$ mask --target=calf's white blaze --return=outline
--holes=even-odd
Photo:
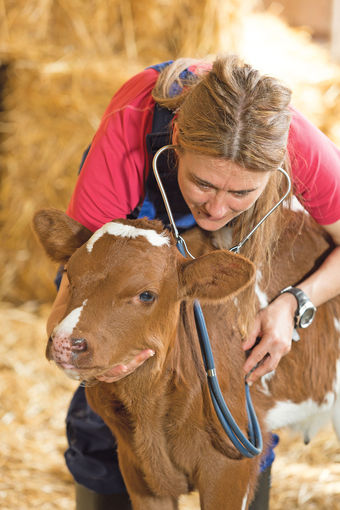
[[[87,299],[83,301],[81,306],[76,308],[69,313],[54,329],[52,335],[55,336],[71,336],[74,329],[77,325],[84,307],[87,303]]]
[[[111,222],[104,225],[99,229],[95,232],[86,244],[88,252],[91,252],[95,243],[105,234],[116,236],[131,238],[135,238],[139,236],[142,236],[146,238],[151,245],[159,247],[165,245],[170,246],[170,239],[168,235],[164,232],[158,234],[155,230],[141,229],[136,227],[115,222]]]

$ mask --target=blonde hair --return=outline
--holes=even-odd
[[[217,58],[208,70],[206,64],[196,60],[180,59],[165,68],[159,77],[152,94],[156,102],[162,106],[177,112],[174,122],[178,129],[177,144],[179,151],[189,151],[231,161],[248,170],[257,171],[273,171],[265,190],[253,206],[234,220],[233,234],[235,242],[239,241],[264,215],[279,198],[286,188],[286,183],[281,174],[275,170],[283,164],[289,171],[289,163],[286,152],[287,141],[290,119],[289,104],[292,92],[275,78],[264,75],[233,55]],[[269,269],[272,250],[281,229],[281,213],[275,212],[260,228],[246,244],[242,253],[258,264],[265,261]],[[180,73],[194,63],[198,70],[186,81],[181,80]],[[170,96],[174,86],[181,91],[178,95]]]

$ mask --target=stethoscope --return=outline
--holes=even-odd
[[[205,367],[208,383],[209,391],[216,414],[224,430],[233,444],[241,454],[249,458],[259,455],[262,451],[263,447],[262,435],[256,414],[251,399],[249,386],[245,377],[246,408],[248,419],[248,439],[243,433],[235,421],[226,404],[219,386],[214,360],[204,317],[199,301],[195,299],[194,304],[194,314],[203,362]],[[188,249],[185,241],[180,235],[177,229],[168,200],[157,167],[157,161],[160,154],[167,150],[176,148],[176,145],[166,145],[158,150],[154,156],[152,165],[154,174],[169,218],[173,234],[177,242],[177,247],[183,256],[187,255],[193,259],[195,258]],[[229,249],[230,252],[238,253],[243,246],[261,225],[279,206],[289,195],[291,188],[291,180],[288,174],[283,168],[279,167],[278,170],[287,178],[288,188],[284,195],[268,212],[246,236],[236,245]]]
[[[188,249],[184,239],[180,235],[176,226],[168,200],[157,168],[157,161],[160,154],[167,150],[176,148],[176,145],[167,145],[162,147],[156,152],[152,162],[153,170],[167,213],[171,226],[173,234],[177,242],[184,247],[186,253],[193,259],[195,258]],[[261,225],[280,205],[287,197],[289,195],[291,188],[291,180],[288,173],[283,168],[279,167],[278,170],[286,177],[288,186],[287,190],[283,197],[278,201],[246,236],[236,245],[228,250],[237,254],[244,245]]]

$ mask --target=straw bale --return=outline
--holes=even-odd
[[[69,379],[53,365],[48,363],[44,357],[46,338],[45,323],[49,307],[30,302],[17,307],[0,301],[0,436],[0,509],[5,510],[29,510],[36,508],[47,510],[69,510],[74,508],[73,481],[65,465],[63,455],[66,445],[64,422],[68,405],[77,383]],[[276,459],[273,466],[273,483],[270,506],[271,510],[282,510],[299,508],[299,510],[340,510],[340,446],[331,428],[326,428],[306,447],[301,439],[285,431],[280,431],[280,443],[276,450]],[[197,494],[181,498],[180,510],[199,510]]]
[[[2,174],[0,225],[2,236],[2,250],[0,254],[0,265],[5,269],[0,285],[0,296],[17,303],[32,299],[43,301],[51,300],[54,294],[53,281],[55,265],[47,261],[31,234],[30,223],[34,211],[41,207],[66,207],[76,180],[77,171],[83,150],[88,146],[111,96],[124,81],[147,65],[188,53],[194,57],[221,50],[221,32],[228,28],[227,40],[224,34],[223,45],[232,51],[245,7],[253,1],[233,0],[221,3],[217,0],[165,0],[161,3],[156,0],[105,0],[86,2],[79,0],[20,0],[16,1],[0,0],[0,63],[8,64],[6,85],[3,92],[5,111],[0,117],[0,135],[2,139],[0,151]]]
[[[72,62],[37,64],[23,61],[9,70],[9,82],[17,85],[4,100],[10,106],[6,113],[7,139],[2,143],[4,175],[2,179],[1,200],[3,207],[0,213],[2,228],[3,250],[0,256],[0,264],[6,267],[1,284],[0,293],[13,300],[22,301],[33,299],[48,300],[53,291],[52,284],[55,267],[47,261],[32,235],[30,224],[34,212],[39,208],[53,206],[65,209],[75,183],[81,154],[90,142],[102,112],[110,98],[114,89],[131,74],[137,71],[137,66],[127,66],[121,70],[115,61],[102,61],[88,69],[88,60],[77,59],[76,66]]]
[[[220,49],[219,37],[222,32],[229,32],[229,50],[237,43],[237,34],[242,16],[255,4],[254,0],[229,0],[225,2],[214,0],[149,0],[142,2],[135,0],[94,0],[90,2],[79,0],[18,0],[14,2],[10,0],[0,0],[0,52],[15,55],[54,55],[57,48],[61,57],[65,51],[97,55],[119,55],[124,59],[146,59],[148,64],[151,58],[167,58],[171,56],[183,55],[184,50],[189,51],[189,55],[214,52]]]

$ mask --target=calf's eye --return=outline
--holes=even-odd
[[[143,291],[139,296],[139,300],[142,302],[147,303],[151,303],[155,301],[156,297],[156,296],[153,292],[149,291]]]

